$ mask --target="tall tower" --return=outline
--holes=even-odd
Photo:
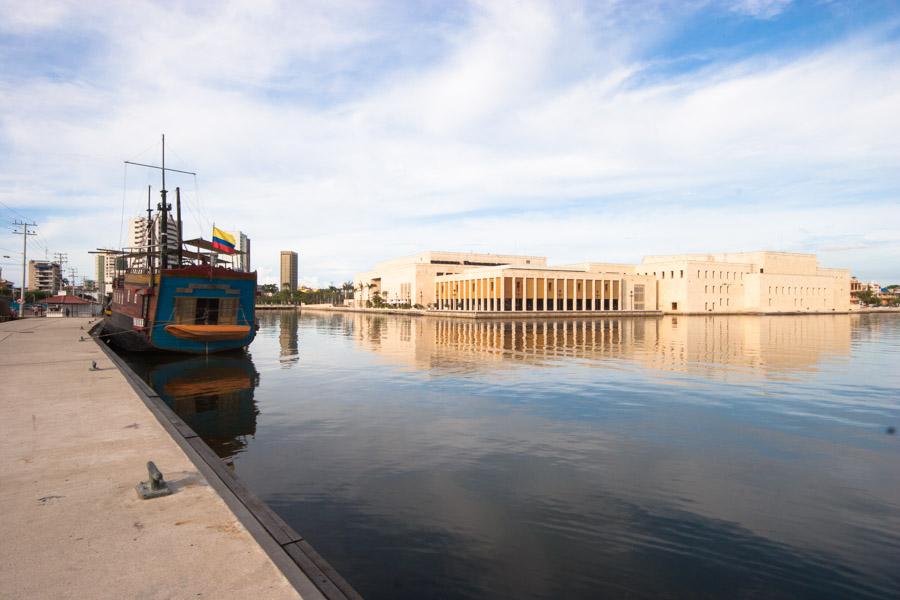
[[[282,291],[288,290],[292,292],[297,290],[298,280],[298,253],[286,249],[281,252],[281,269],[280,286]]]

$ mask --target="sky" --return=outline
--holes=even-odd
[[[397,1],[71,2],[0,0],[0,265],[4,279],[21,280],[21,237],[11,233],[14,219],[34,220],[38,235],[29,239],[29,258],[64,252],[81,276],[95,276],[90,249],[122,246],[124,221],[145,209],[149,184],[155,206],[160,188],[159,172],[123,165],[125,160],[158,164],[165,132],[167,166],[198,174],[169,176],[166,188],[183,190],[185,234],[210,237],[212,225],[244,231],[252,240],[251,260],[261,283],[277,282],[280,249],[300,253],[300,279],[311,286],[339,284],[382,260],[427,250],[474,251],[548,256],[552,265],[579,261],[639,262],[643,255],[760,250],[815,252],[824,267],[845,267],[864,280],[900,281],[900,3],[772,0],[609,2]]]

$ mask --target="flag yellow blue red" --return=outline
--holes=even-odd
[[[230,234],[215,227],[213,227],[212,240],[212,246],[219,251],[226,254],[231,254],[235,253],[235,238]]]

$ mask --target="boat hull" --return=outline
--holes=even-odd
[[[154,350],[153,346],[144,331],[134,329],[132,316],[117,312],[112,312],[103,319],[100,337],[119,349],[131,352]]]
[[[104,323],[105,336],[111,343],[130,351],[156,350],[160,351],[203,355],[242,349],[252,342],[256,335],[255,315],[256,273],[244,273],[227,269],[199,266],[163,270],[150,281],[149,277],[127,277]],[[224,309],[215,309],[215,317],[198,317],[203,312],[195,309],[185,311],[184,306],[210,305],[232,307],[227,316]],[[142,314],[152,315],[145,320]]]

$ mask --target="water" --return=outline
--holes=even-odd
[[[306,538],[367,598],[900,598],[900,434],[889,435],[887,427],[900,427],[900,315],[696,317],[486,322],[392,316],[310,314],[260,313],[261,328],[248,356],[158,362],[151,357],[130,357],[134,364],[254,491]]]

